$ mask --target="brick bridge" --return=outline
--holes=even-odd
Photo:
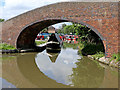
[[[16,47],[19,49],[20,48],[31,48],[35,47],[35,39],[38,33],[43,29],[51,25],[62,22],[72,22],[79,23],[85,25],[90,28],[100,37],[103,42],[105,50],[105,53],[106,57],[110,57],[112,55],[110,54],[117,53],[119,49],[120,51],[120,45],[119,43],[120,39],[118,40],[118,39],[120,36],[118,36],[118,9],[118,2],[75,2],[61,2],[63,3],[59,3],[53,4],[35,9],[17,16],[6,21],[2,23],[2,42],[7,43]]]

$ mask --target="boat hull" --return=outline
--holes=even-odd
[[[52,43],[48,43],[50,44],[47,44],[46,48],[47,52],[57,53],[58,52],[62,49],[61,48],[60,44]]]
[[[56,51],[61,49],[62,44],[62,40],[60,39],[58,34],[53,34],[55,33],[51,34],[51,35],[47,43],[46,48],[48,51]]]

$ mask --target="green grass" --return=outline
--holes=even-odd
[[[38,45],[46,43],[48,41],[35,41],[36,45]]]
[[[84,44],[80,42],[76,44],[72,43],[74,44],[70,43],[68,43],[64,42],[63,44],[63,48],[67,48],[66,47],[75,49],[78,48],[81,50],[84,48]]]
[[[116,62],[120,61],[120,53],[114,54],[116,53],[114,53],[111,58],[110,61],[115,60],[116,60]]]
[[[3,43],[1,43],[0,46],[0,50],[12,50],[16,49],[16,48],[10,45]]]
[[[98,59],[99,59],[105,56],[106,55],[102,52],[97,52],[96,54],[92,55],[93,58]]]
[[[81,50],[85,47],[84,43],[79,42],[78,45],[80,50]]]
[[[64,42],[63,44],[63,48],[71,48],[76,49],[78,46],[78,44],[73,44]]]

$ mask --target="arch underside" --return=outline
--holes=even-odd
[[[46,28],[51,25],[63,22],[68,22],[79,23],[88,27],[89,28],[98,35],[98,38],[99,36],[101,40],[104,40],[101,34],[95,29],[91,26],[87,24],[80,21],[69,20],[67,19],[46,19],[44,20],[38,21],[29,25],[25,26],[21,32],[20,33],[18,37],[16,45],[18,49],[27,49],[36,48],[35,42],[35,38],[36,38],[39,32],[45,28]],[[104,44],[102,41],[103,45],[104,45]]]
[[[20,33],[17,40],[17,44],[16,42],[17,45],[16,45],[18,49],[22,49],[35,48],[36,47],[35,43],[35,39],[38,33],[45,28],[51,25],[62,22],[68,22],[65,20],[46,20],[38,22],[31,24],[29,27],[29,25],[24,28]]]

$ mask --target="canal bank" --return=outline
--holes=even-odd
[[[98,59],[99,58],[95,58],[91,55],[88,55],[86,56],[92,60],[94,60],[107,65],[111,67],[119,68],[119,65],[120,61],[116,62],[116,60],[115,59],[111,60],[111,58],[107,58],[103,57]]]
[[[84,52],[82,50],[84,46],[82,43],[77,44],[79,45],[76,44],[76,45],[72,45],[72,46],[65,43],[63,47],[66,46],[76,48],[77,45],[77,47],[80,51],[81,50],[82,55],[86,56],[92,60],[95,60],[99,62],[110,66],[111,67],[119,68],[118,65],[120,62],[120,61],[117,61],[117,63],[115,59],[112,60],[111,58],[100,57],[97,57],[97,54],[96,56],[94,55],[88,55]],[[38,41],[36,42],[37,46],[33,49],[22,49],[18,50],[20,49],[15,49],[15,48],[6,44],[5,43],[3,49],[7,49],[5,50],[0,50],[0,51],[2,54],[7,53],[5,54],[12,53],[19,53],[34,52],[41,52],[46,49],[46,41]],[[12,50],[9,50],[10,49]]]
[[[20,53],[33,52],[40,52],[44,50],[45,48],[46,50],[46,43],[45,45],[46,41],[38,41],[40,42],[36,41],[36,46],[34,48],[28,49],[17,49],[14,47],[10,45],[3,43],[0,44],[0,53],[5,54],[16,53]],[[40,44],[40,45],[39,46],[39,44]]]
[[[105,55],[104,51],[101,45],[97,44],[99,45],[89,44],[90,43],[86,44],[86,45],[85,47],[84,43],[79,43],[78,46],[79,52],[78,50],[79,54],[80,54],[84,56],[87,56],[90,60],[94,60],[99,62],[103,64],[105,64],[111,67],[119,68],[120,58],[120,53],[116,54],[113,54],[110,58],[106,58]]]

